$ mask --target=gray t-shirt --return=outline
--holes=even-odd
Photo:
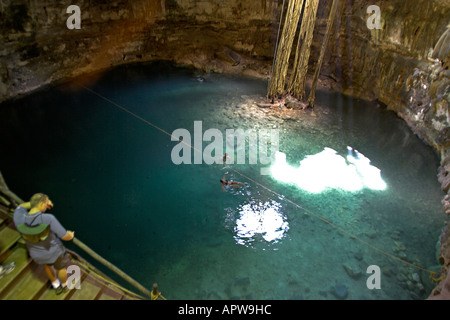
[[[66,235],[66,231],[58,221],[52,214],[39,213],[29,214],[27,210],[24,207],[18,206],[14,213],[14,222],[16,226],[24,223],[31,224],[32,226],[44,223],[50,225],[50,232],[48,236],[45,240],[36,243],[27,241],[25,240],[29,254],[34,261],[39,264],[53,264],[61,254],[65,253],[65,249],[60,239]],[[39,217],[35,217],[39,214]]]

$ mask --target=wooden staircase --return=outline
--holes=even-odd
[[[43,265],[36,264],[28,255],[25,243],[15,228],[14,224],[7,212],[6,208],[0,205],[0,261],[1,265],[5,266],[14,261],[16,265],[12,272],[3,276],[0,280],[0,300],[122,300],[139,299],[139,296],[134,296],[121,289],[119,285],[91,265],[86,269],[87,262],[79,257],[76,259],[72,259],[73,264],[79,266],[81,271],[81,278],[80,289],[67,290],[60,295],[56,295],[56,291],[52,287],[45,273]]]

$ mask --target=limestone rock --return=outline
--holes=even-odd
[[[239,54],[227,48],[225,50],[219,51],[215,53],[215,57],[229,64],[234,67],[235,66],[239,65],[242,59]]]
[[[362,274],[361,270],[357,266],[351,265],[349,263],[345,263],[344,262],[343,267],[348,275],[353,279],[355,279],[355,280],[360,278]]]
[[[338,299],[342,300],[346,299],[349,293],[348,291],[348,287],[345,285],[343,284],[339,284],[332,288],[331,293]]]

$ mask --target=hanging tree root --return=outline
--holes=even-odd
[[[330,13],[327,24],[327,28],[325,37],[323,41],[320,54],[319,59],[317,63],[310,94],[308,100],[308,106],[313,108],[315,103],[315,93],[318,80],[323,62],[323,60],[328,44],[331,34],[331,30],[333,26],[335,20],[338,4],[338,0],[333,0],[333,1]]]
[[[294,68],[289,89],[289,93],[294,97],[301,101],[304,97],[305,93],[305,84],[308,71],[308,66],[310,54],[316,19],[319,0],[306,0],[300,32],[298,38],[297,48],[294,63]]]
[[[280,98],[284,92],[287,72],[292,49],[292,45],[296,34],[298,24],[303,6],[304,0],[290,0],[286,14],[283,30],[278,46],[277,52],[275,54],[276,59],[275,60],[268,95],[269,99]]]

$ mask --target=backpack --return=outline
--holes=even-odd
[[[35,216],[31,222],[32,223],[25,223],[21,224],[16,227],[19,232],[25,240],[35,243],[46,240],[48,236],[50,231],[50,227],[49,224],[44,223],[33,225],[33,224],[37,217],[38,217],[43,213],[40,213]]]

